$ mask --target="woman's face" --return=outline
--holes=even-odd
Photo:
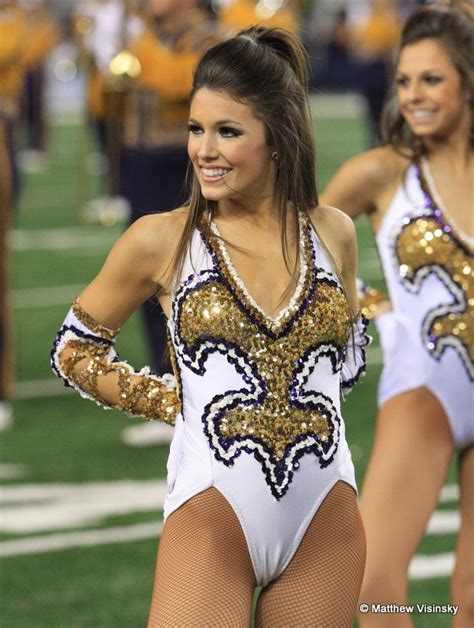
[[[147,8],[150,15],[157,18],[161,18],[166,17],[175,10],[176,0],[148,0],[147,4]]]
[[[196,92],[191,103],[189,125],[188,153],[201,187],[201,192],[206,199],[214,201],[234,200],[244,204],[272,196],[275,172],[274,163],[271,157],[272,149],[267,143],[264,123],[255,117],[249,106],[235,100],[223,92],[201,88]]]
[[[397,97],[401,113],[415,135],[422,137],[446,137],[463,125],[470,126],[470,118],[469,95],[463,87],[460,75],[445,48],[436,39],[424,39],[418,42],[404,47],[401,51],[397,68]]]

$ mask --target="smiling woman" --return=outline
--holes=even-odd
[[[315,178],[314,141],[307,97],[307,57],[300,43],[287,31],[254,26],[210,48],[200,60],[194,76],[189,123],[188,153],[192,164],[192,189],[188,204],[173,211],[139,219],[114,246],[102,270],[74,304],[61,329],[53,351],[53,369],[72,387],[100,404],[176,425],[168,463],[168,492],[164,507],[165,523],[159,549],[148,626],[249,626],[255,586],[263,587],[257,606],[257,626],[267,627],[294,625],[352,626],[365,560],[365,538],[357,506],[355,479],[341,411],[341,392],[348,392],[365,369],[365,322],[356,315],[355,277],[356,251],[353,223],[338,209],[318,206]],[[143,300],[155,292],[168,316],[168,329],[176,379],[155,376],[145,368],[138,372],[116,355],[114,344],[118,329]]]
[[[384,353],[384,368],[379,386],[379,416],[374,448],[362,491],[361,508],[367,533],[367,565],[360,601],[370,604],[389,601],[400,605],[407,602],[407,570],[425,529],[455,451],[459,451],[459,476],[462,520],[452,590],[453,601],[460,606],[454,626],[474,625],[474,558],[472,551],[474,512],[474,425],[472,414],[474,367],[474,239],[472,216],[474,169],[473,105],[474,101],[474,25],[471,15],[456,9],[436,6],[415,11],[404,27],[397,61],[396,96],[386,108],[383,130],[386,145],[351,159],[336,173],[324,193],[324,202],[337,204],[353,217],[367,212],[372,225],[391,301],[374,310]],[[384,626],[411,626],[409,616],[384,617]],[[378,616],[367,613],[360,616],[361,627],[379,625]]]
[[[188,153],[200,182],[203,195],[209,200],[233,202],[239,204],[245,199],[259,200],[272,198],[275,174],[275,162],[270,159],[272,150],[267,141],[264,123],[253,115],[249,107],[220,92],[202,88],[195,95],[192,101],[190,115]]]

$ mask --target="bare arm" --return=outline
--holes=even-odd
[[[321,196],[321,203],[339,208],[353,218],[365,213],[370,214],[380,211],[380,199],[393,184],[400,167],[400,158],[394,155],[394,151],[386,146],[365,152],[350,159],[342,165],[329,182]]]
[[[356,278],[358,254],[354,223],[345,213],[334,207],[320,205],[311,212],[311,218],[317,232],[333,258],[336,272],[344,284],[344,288],[353,314],[358,310],[357,301]]]
[[[141,303],[156,292],[159,287],[167,287],[166,271],[172,259],[175,244],[184,223],[179,213],[174,215],[151,216],[137,221],[119,240],[113,248],[99,274],[83,292],[70,310],[56,339],[52,354],[52,366],[56,374],[85,397],[92,399],[105,406],[120,409],[148,419],[159,419],[172,423],[179,407],[179,401],[171,377],[160,378],[150,373],[148,367],[136,372],[128,363],[119,359],[114,349],[115,338],[121,326]]]

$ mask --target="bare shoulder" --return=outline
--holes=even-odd
[[[175,254],[180,238],[185,226],[188,212],[187,208],[183,207],[169,212],[144,216],[133,223],[125,232],[114,246],[106,262],[105,269],[111,268],[121,272],[126,268],[126,272],[160,285],[165,279],[166,270],[169,268]]]
[[[185,226],[188,214],[188,207],[181,207],[171,211],[143,216],[131,225],[124,235],[132,246],[139,247],[145,254],[147,251],[154,252],[163,252],[171,246],[175,246],[181,235]]]
[[[365,152],[353,157],[343,164],[331,179],[321,197],[321,203],[339,207],[354,218],[363,213],[371,213],[379,210],[383,203],[382,198],[397,182],[408,163],[408,159],[399,154],[390,146],[383,146]]]
[[[357,244],[355,226],[352,218],[342,211],[334,207],[325,205],[320,205],[309,212],[312,221],[319,238],[331,256],[337,273],[343,276],[350,284],[354,280],[357,263]]]
[[[409,159],[400,154],[391,146],[386,145],[369,150],[354,157],[348,160],[342,168],[365,184],[368,184],[380,188],[390,183],[404,171],[409,163]]]
[[[355,226],[351,217],[339,209],[328,205],[320,205],[310,211],[310,217],[312,222],[315,227],[316,231],[326,243],[330,246],[331,242],[337,242],[343,245],[353,241],[355,238]]]

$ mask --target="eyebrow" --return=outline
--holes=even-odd
[[[234,125],[241,126],[242,128],[242,123],[232,120],[218,120],[220,121],[216,121],[215,126],[221,126],[229,124]],[[201,124],[198,121],[192,118],[189,118],[189,123]]]
[[[441,69],[429,68],[430,69],[425,69],[421,70],[422,75],[423,74],[434,73],[441,73],[442,71]],[[407,71],[397,70],[397,75],[407,75],[408,73]]]

